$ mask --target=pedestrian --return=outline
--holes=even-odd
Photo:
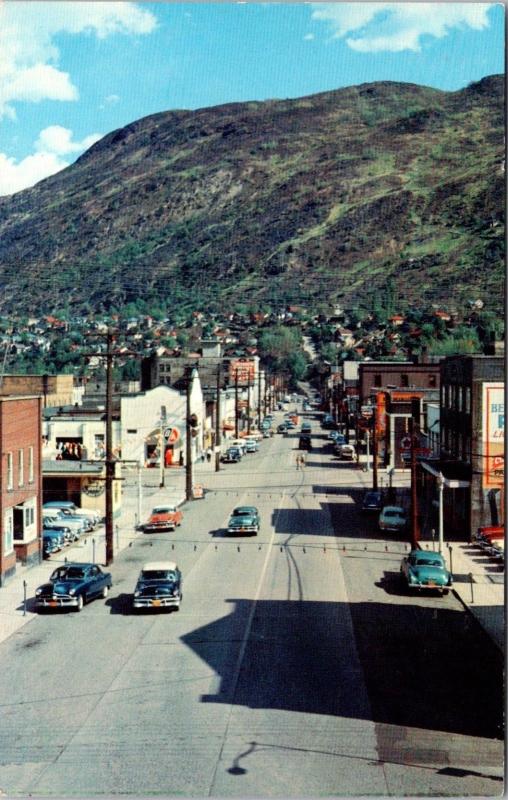
[[[212,455],[212,451],[211,447],[208,447],[206,451],[206,456],[207,462],[210,462],[211,460]]]
[[[301,458],[300,460],[300,455],[297,455],[296,458],[296,470],[299,470],[300,468]]]
[[[301,469],[303,470],[305,466],[305,458],[303,454],[300,457],[300,461]]]

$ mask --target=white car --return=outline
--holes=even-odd
[[[230,442],[228,442],[228,446],[231,447],[236,447],[241,450],[240,451],[243,456],[246,452],[246,446],[245,442],[246,442],[245,438],[237,438],[239,439],[235,439]]]

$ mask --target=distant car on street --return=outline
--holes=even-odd
[[[174,505],[166,504],[155,506],[152,511],[147,523],[144,524],[143,529],[146,532],[153,532],[167,530],[173,530],[180,525],[183,519],[183,512]]]
[[[365,493],[362,504],[362,511],[367,512],[375,512],[380,513],[383,507],[383,492],[376,490],[372,490]]]
[[[355,453],[355,449],[353,445],[349,444],[335,444],[335,450],[341,459],[348,460],[353,460]]]
[[[43,557],[47,558],[51,555],[62,550],[65,545],[64,535],[61,531],[45,528],[43,531],[43,542],[42,547],[43,553]]]
[[[241,506],[235,508],[232,513],[229,521],[227,530],[229,534],[244,533],[248,533],[256,535],[259,531],[260,523],[259,513],[257,508],[252,506]]]
[[[96,528],[101,523],[101,515],[96,511],[88,509],[84,509],[76,505],[74,502],[62,500],[60,501],[49,501],[45,503],[43,507],[51,509],[51,508],[60,509],[65,512],[70,512],[75,515],[86,518],[90,521],[92,528]]]
[[[408,521],[406,512],[403,507],[390,505],[383,508],[379,517],[379,531],[402,533],[406,531],[408,523]]]
[[[452,575],[447,568],[444,558],[440,553],[416,549],[411,551],[408,556],[403,558],[400,569],[401,578],[405,581],[409,589],[426,590],[436,590],[446,595],[452,586],[453,580]]]
[[[279,433],[283,433],[287,431],[288,429],[288,424],[286,421],[281,423],[277,426],[277,432]]]
[[[245,438],[245,450],[247,453],[258,452],[259,450],[259,445],[257,441],[256,440],[247,438],[246,440]]]
[[[89,563],[69,563],[54,570],[50,577],[49,581],[38,588],[35,593],[35,602],[36,608],[51,608],[72,607],[81,612],[85,603],[96,597],[106,598],[112,585],[112,578],[111,573],[102,571],[99,565]]]
[[[133,609],[148,608],[169,608],[178,611],[183,597],[182,592],[182,574],[176,563],[171,561],[157,561],[144,564],[138,578],[133,595]]]
[[[242,453],[240,449],[236,447],[229,447],[221,457],[221,461],[224,463],[235,463],[240,462],[242,457]]]

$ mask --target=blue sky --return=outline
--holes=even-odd
[[[504,72],[505,4],[458,2],[419,3],[345,2],[316,3],[186,2],[85,2],[77,0],[26,2],[0,0],[0,196],[16,192],[69,165],[100,136],[149,114],[177,108],[191,109],[237,101],[295,97],[367,82],[385,80],[410,82],[454,91],[489,74]]]

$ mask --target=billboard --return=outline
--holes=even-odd
[[[234,385],[237,375],[238,379],[238,386],[245,386],[254,383],[256,374],[256,365],[254,360],[239,358],[230,361],[229,368],[229,377],[230,383]]]
[[[483,477],[484,487],[498,487],[504,484],[504,383],[484,383],[482,400],[483,420],[483,452],[484,456]]]

